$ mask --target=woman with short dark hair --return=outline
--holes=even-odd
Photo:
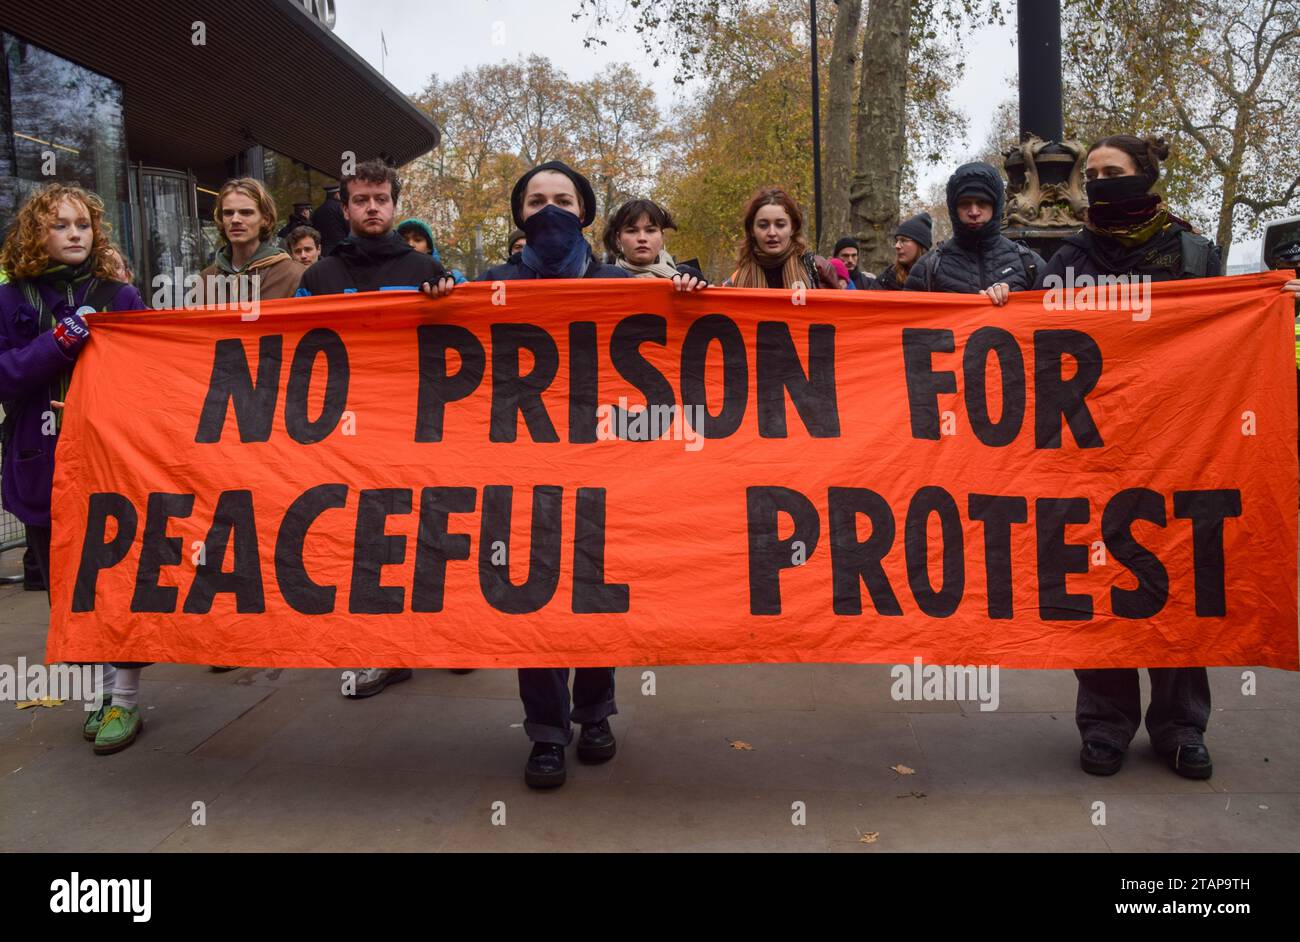
[[[606,225],[603,241],[610,257],[615,258],[615,265],[636,277],[672,279],[678,290],[699,290],[709,285],[702,273],[694,267],[678,264],[665,248],[665,231],[676,227],[667,209],[649,199],[634,199],[623,204],[609,219]]]

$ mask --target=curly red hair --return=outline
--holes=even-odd
[[[45,241],[62,202],[78,204],[85,209],[90,219],[93,239],[91,249],[94,276],[107,280],[115,280],[116,270],[112,255],[113,248],[109,235],[112,227],[105,217],[104,203],[96,194],[77,186],[60,183],[49,183],[33,194],[20,209],[0,252],[0,266],[14,279],[35,277],[50,267],[52,261],[45,248]]]

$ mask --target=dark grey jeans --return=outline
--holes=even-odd
[[[575,668],[572,701],[569,690],[569,668],[531,668],[518,670],[520,696],[525,709],[525,731],[532,741],[568,746],[572,739],[571,721],[586,724],[596,723],[618,712],[614,697],[614,668]]]
[[[1160,753],[1173,752],[1178,746],[1201,744],[1210,713],[1211,701],[1207,670],[1203,667],[1193,668],[1150,668],[1151,700],[1146,715],[1146,727],[1153,747]],[[1101,742],[1124,752],[1141,724],[1140,682],[1137,668],[1075,670],[1079,682],[1076,710],[1076,721],[1083,740]]]

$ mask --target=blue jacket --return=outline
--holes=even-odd
[[[74,360],[65,355],[50,330],[39,331],[39,311],[26,300],[20,281],[0,285],[0,397],[5,410],[3,455],[0,471],[0,501],[24,524],[49,527],[52,484],[57,434],[43,434],[44,416],[50,409],[50,387],[64,372],[72,369]],[[56,322],[65,315],[74,313],[83,304],[92,281],[87,281],[74,290],[72,303],[52,286],[37,284]],[[106,308],[111,311],[143,310],[147,307],[134,286],[122,284]]]

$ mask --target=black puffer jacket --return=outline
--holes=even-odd
[[[1032,290],[1045,265],[1044,260],[1036,253],[1004,237],[1001,233],[1001,222],[1005,201],[1004,187],[1000,173],[988,163],[976,162],[959,166],[947,183],[947,201],[954,237],[941,243],[919,259],[910,272],[905,286],[907,290],[959,293],[976,293],[998,282],[1006,283],[1012,291]],[[959,220],[957,210],[958,197],[974,188],[994,198],[993,218],[977,229],[970,229]]]
[[[391,231],[382,237],[350,237],[337,245],[329,255],[320,259],[303,273],[296,296],[333,294],[383,290],[418,290],[424,282],[437,282],[444,274],[444,268],[428,254],[417,252],[408,245],[402,237]]]

